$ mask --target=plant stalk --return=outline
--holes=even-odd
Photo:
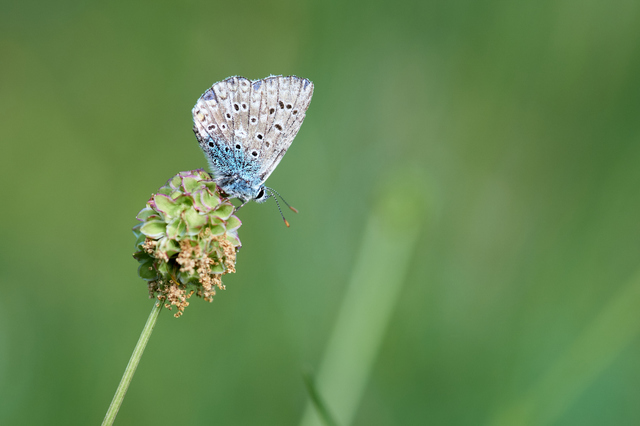
[[[156,300],[141,334],[132,354],[115,394],[102,423],[102,426],[109,426],[113,424],[127,391],[137,367],[143,352],[148,342],[158,317],[163,305],[162,301]]]

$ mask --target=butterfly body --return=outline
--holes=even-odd
[[[243,77],[231,77],[215,84],[200,97],[193,109],[194,130],[200,146],[208,161],[218,186],[230,196],[238,198],[244,201],[252,200],[263,202],[269,197],[264,183],[283,157],[300,128],[313,93],[313,85],[309,80],[293,76],[271,76],[264,79],[251,81]]]

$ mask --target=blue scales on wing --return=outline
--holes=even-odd
[[[219,186],[231,196],[246,200],[253,199],[264,201],[264,183],[283,157],[300,128],[313,93],[313,85],[309,80],[293,76],[272,76],[264,79],[251,81],[243,77],[231,77],[215,84],[200,97],[193,109],[194,131],[211,167],[215,179]]]

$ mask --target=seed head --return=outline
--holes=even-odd
[[[134,257],[140,264],[138,270],[139,276],[148,281],[150,298],[158,298],[169,309],[175,305],[177,309],[176,318],[181,316],[188,303],[188,299],[194,294],[211,303],[217,289],[224,289],[221,278],[223,274],[235,272],[236,252],[241,246],[237,231],[241,224],[240,220],[232,214],[236,208],[220,191],[208,173],[200,169],[179,173],[171,179],[152,196],[136,218],[141,222],[132,229],[137,239]]]

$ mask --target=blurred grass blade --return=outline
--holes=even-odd
[[[542,426],[556,424],[559,419],[604,370],[615,360],[616,356],[638,336],[640,319],[640,272],[614,296],[595,317],[594,319],[541,376],[540,380],[531,387],[522,397],[508,405],[498,412],[491,424],[495,426],[520,425],[525,426],[529,425]]]
[[[397,172],[390,175],[396,178],[385,180],[386,187],[377,191],[378,197],[365,225],[363,238],[346,292],[319,368],[317,378],[317,389],[341,426],[348,426],[352,422],[395,306],[425,218],[425,190],[415,185],[423,180],[410,173]],[[318,426],[322,424],[310,402],[302,418],[301,426]]]
[[[306,387],[310,398],[315,408],[318,415],[322,421],[325,426],[337,426],[337,424],[334,420],[324,402],[318,392],[315,385],[313,377],[311,371],[303,372],[303,379]]]

